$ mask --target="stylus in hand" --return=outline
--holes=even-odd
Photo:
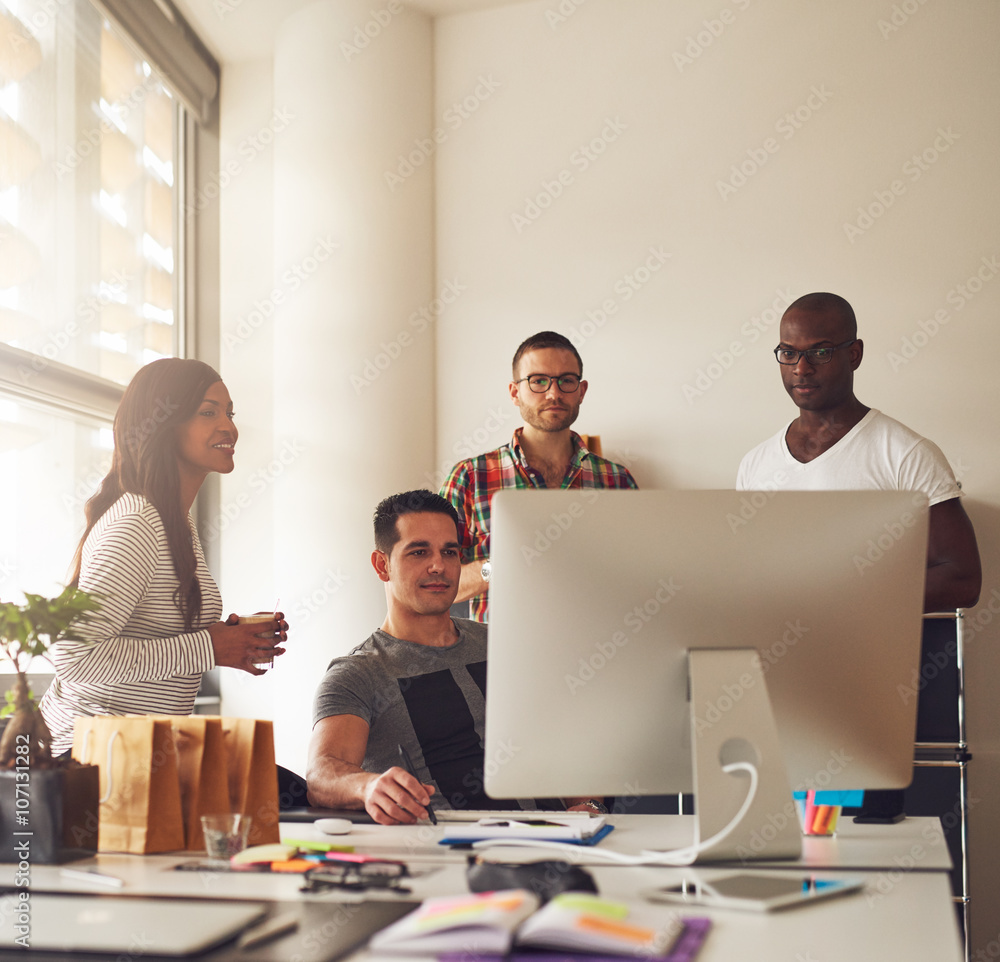
[[[410,774],[419,781],[420,780],[415,771],[409,755],[405,748],[399,744],[399,752],[403,768]],[[425,806],[429,818],[432,824],[437,825],[438,823],[434,810],[430,803]]]

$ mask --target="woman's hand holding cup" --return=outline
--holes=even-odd
[[[284,653],[285,649],[279,646],[287,637],[288,626],[283,613],[279,612],[261,612],[240,616],[231,613],[226,621],[213,624],[209,629],[212,640],[216,665],[238,668],[254,675],[264,674],[268,668],[273,667],[273,658]]]

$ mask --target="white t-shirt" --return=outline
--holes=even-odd
[[[961,496],[961,489],[947,460],[937,446],[900,423],[872,408],[861,421],[839,441],[815,459],[806,463],[798,462],[789,451],[785,438],[788,426],[749,452],[741,461],[736,484],[737,490],[916,490],[926,494],[931,505]]]

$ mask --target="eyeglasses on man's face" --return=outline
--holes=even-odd
[[[555,377],[539,374],[532,374],[515,382],[527,381],[529,388],[533,393],[542,394],[546,393],[554,382],[562,393],[575,393],[579,388],[581,377],[575,374],[565,374]]]
[[[854,338],[836,346],[814,348],[802,351],[786,348],[780,346],[774,349],[775,356],[779,364],[786,365],[796,365],[803,356],[813,365],[829,363],[833,358],[834,353],[855,343],[858,339]]]

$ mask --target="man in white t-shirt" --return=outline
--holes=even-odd
[[[981,567],[974,529],[960,501],[962,493],[953,471],[938,447],[898,422],[861,403],[853,393],[853,377],[863,358],[863,343],[858,337],[854,311],[844,298],[828,293],[812,293],[799,298],[787,308],[780,323],[780,342],[775,352],[785,389],[799,409],[798,418],[742,458],[736,485],[739,490],[918,490],[926,494],[931,505],[924,611],[940,611],[976,605],[981,587]]]

